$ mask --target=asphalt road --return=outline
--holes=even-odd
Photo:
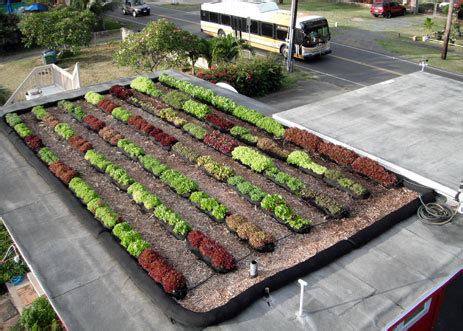
[[[332,40],[332,54],[321,58],[307,61],[296,61],[295,65],[299,69],[315,73],[331,83],[343,88],[350,89],[354,89],[371,85],[398,77],[407,74],[421,70],[420,66],[413,62],[385,54],[371,51],[348,45],[343,42],[342,37]],[[127,21],[141,25],[140,29],[150,21],[162,18],[168,19],[181,28],[197,35],[207,36],[200,31],[199,12],[187,12],[163,7],[155,5],[151,5],[151,15],[142,17],[123,16],[121,9],[107,14],[107,15],[118,20]],[[425,71],[435,74],[461,81],[463,81],[463,75],[452,73],[435,68],[427,67]]]

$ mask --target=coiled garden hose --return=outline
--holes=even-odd
[[[422,205],[418,208],[417,215],[420,221],[427,224],[436,225],[442,225],[450,223],[453,219],[457,213],[457,209],[453,209],[442,203],[433,202],[425,204],[422,200],[420,194],[419,198]]]

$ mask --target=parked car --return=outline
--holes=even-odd
[[[140,16],[143,15],[150,15],[150,7],[143,2],[143,0],[125,0],[124,5],[123,3],[122,11],[124,15],[130,14],[134,17]]]
[[[370,9],[370,13],[374,16],[377,17],[382,16],[386,18],[389,18],[393,16],[405,15],[406,13],[406,7],[402,5],[395,1],[392,1],[388,2],[381,2],[373,3]]]

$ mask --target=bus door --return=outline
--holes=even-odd
[[[232,28],[234,32],[234,36],[237,38],[241,39],[242,38],[241,25],[241,19],[242,18],[233,16],[232,19]]]

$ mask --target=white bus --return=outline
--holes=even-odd
[[[275,2],[254,2],[228,1],[224,2],[202,3],[201,8],[201,31],[212,36],[222,36],[230,34],[248,41],[251,46],[269,51],[280,53],[287,57],[288,49],[288,28],[290,24],[290,12],[286,10],[280,10]],[[327,20],[320,16],[298,16],[296,23],[294,57],[302,59],[306,59],[331,53],[330,44],[330,33]]]

